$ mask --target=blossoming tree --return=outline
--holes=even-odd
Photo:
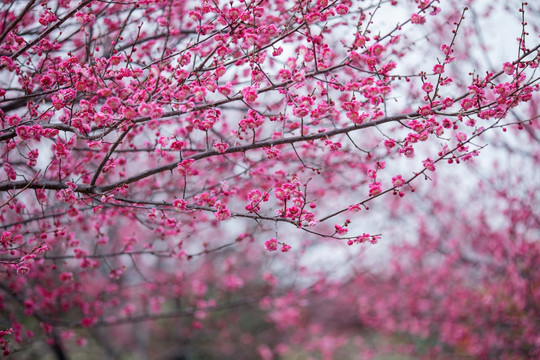
[[[61,360],[73,354],[99,353],[98,357],[120,358],[127,353],[145,358],[208,358],[214,355],[248,359],[321,354],[325,359],[379,351],[365,336],[373,330],[387,349],[431,356],[467,354],[481,358],[539,356],[538,325],[540,280],[532,268],[539,265],[537,191],[522,182],[529,196],[512,196],[509,189],[522,181],[501,171],[486,174],[509,182],[507,186],[493,183],[504,222],[500,227],[488,225],[489,211],[457,216],[461,204],[439,184],[450,175],[440,169],[472,163],[470,169],[481,169],[475,157],[488,153],[487,144],[503,144],[510,152],[519,149],[538,167],[539,23],[527,20],[540,10],[537,3],[486,4],[480,1],[406,1],[314,1],[47,0],[5,1],[0,6],[0,132],[2,169],[0,176],[0,344],[6,357],[41,353],[45,349]],[[385,272],[345,261],[368,253],[386,233],[366,220],[376,215],[403,225],[413,237],[391,231],[392,237],[420,239],[395,247]],[[486,15],[499,13],[519,25],[503,56],[493,57],[481,24]],[[324,261],[306,261],[341,253],[339,275],[324,268]],[[475,311],[491,310],[487,317],[473,318]],[[468,183],[453,179],[452,184],[467,187]]]

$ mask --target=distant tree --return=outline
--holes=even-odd
[[[205,359],[209,358],[262,359],[318,356],[325,359],[375,355],[388,350],[430,357],[464,355],[476,358],[534,358],[540,356],[539,306],[540,302],[538,190],[539,143],[539,23],[527,19],[540,11],[539,5],[515,1],[495,3],[451,1],[329,1],[39,0],[4,0],[0,6],[0,162],[0,348],[14,357],[105,358]],[[466,190],[472,183],[448,174],[455,167],[481,171],[491,158],[475,159],[488,144],[525,162],[526,166],[487,170],[478,190]],[[492,57],[482,20],[500,13],[508,23],[522,24],[515,43],[503,42],[504,58]],[[368,267],[364,261],[388,228],[396,244],[384,270]],[[373,226],[365,220],[378,217],[404,228]],[[341,259],[337,269],[326,268],[329,256]]]

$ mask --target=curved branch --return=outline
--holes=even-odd
[[[387,117],[377,120],[359,125],[353,125],[310,135],[299,136],[295,136],[279,139],[256,142],[252,144],[230,147],[224,153],[220,153],[215,150],[210,150],[185,158],[195,160],[195,161],[214,156],[221,156],[225,154],[238,153],[242,153],[251,150],[280,145],[321,139],[351,132],[357,130],[380,125],[386,123],[408,119],[420,116],[417,112],[407,114]],[[174,162],[168,164],[144,171],[120,181],[107,185],[100,186],[84,185],[78,185],[74,192],[89,194],[102,194],[124,185],[133,183],[159,173],[172,170],[177,167],[178,162]],[[45,180],[28,184],[28,181],[17,181],[0,183],[0,191],[4,191],[26,187],[36,189],[42,189],[59,190],[69,188],[64,182]]]

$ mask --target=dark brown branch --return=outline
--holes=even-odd
[[[262,141],[251,144],[231,147],[226,150],[224,154],[241,153],[251,150],[265,148],[285,144],[291,144],[299,142],[303,142],[331,137],[336,135],[348,133],[360,129],[377,126],[386,123],[417,117],[419,114],[415,112],[407,114],[383,118],[375,121],[364,123],[360,125],[353,125],[324,132],[310,135],[300,136],[295,136],[279,139]],[[174,162],[152,169],[143,172],[119,182],[103,186],[96,188],[101,192],[106,192],[116,188],[125,184],[129,184],[143,179],[158,173],[175,169],[179,162]],[[223,155],[215,150],[208,150],[208,151],[185,158],[195,160],[195,161],[214,156]],[[0,192],[2,189],[2,184],[0,184]]]
[[[377,126],[385,123],[398,121],[419,116],[417,112],[407,114],[383,118],[378,120],[364,123],[360,125],[353,125],[315,134],[302,136],[295,136],[279,139],[262,141],[251,144],[231,147],[227,149],[224,154],[241,153],[251,150],[280,145],[285,144],[290,144],[321,139],[351,132],[360,129]],[[159,173],[174,170],[177,166],[179,162],[174,162],[162,166],[147,170],[121,181],[102,186],[80,185],[74,191],[79,193],[90,194],[102,194],[124,185],[133,183]],[[17,181],[0,183],[0,191],[4,191],[23,188],[59,190],[69,188],[64,182],[58,182],[47,180],[35,182],[29,185],[27,181]],[[195,161],[214,156],[219,156],[224,155],[214,150],[210,150],[197,154],[187,158]]]

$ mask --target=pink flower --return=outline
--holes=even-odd
[[[425,23],[426,21],[425,17],[421,16],[417,14],[413,14],[411,17],[411,22],[415,24],[421,24],[421,25]]]
[[[178,140],[171,143],[170,147],[171,149],[181,151],[185,146],[185,142],[183,141],[178,141]]]
[[[372,55],[373,56],[377,57],[381,55],[384,49],[384,48],[381,44],[377,43],[370,47],[370,51]]]
[[[281,47],[277,47],[279,48],[275,48],[272,53],[272,56],[278,56],[282,54],[283,52],[283,48]]]
[[[422,89],[426,92],[428,93],[433,91],[434,88],[432,84],[428,82],[427,82],[423,84]]]
[[[279,187],[274,190],[274,194],[277,199],[283,201],[288,197],[287,192],[284,188],[280,187]]]
[[[230,211],[226,208],[225,204],[224,204],[219,201],[217,201],[214,206],[217,210],[214,214],[215,217],[220,221],[224,221],[230,218],[232,216],[231,215]]]
[[[10,180],[16,180],[17,176],[17,173],[9,163],[5,162],[3,165],[3,168],[5,172]]]
[[[392,185],[396,188],[398,188],[404,185],[405,181],[402,177],[401,175],[397,175],[393,177],[392,178]]]
[[[384,142],[384,144],[387,149],[391,149],[392,148],[396,145],[394,140],[388,139],[387,138]]]
[[[114,111],[116,111],[120,106],[122,104],[120,99],[117,97],[111,97],[106,100],[105,105],[107,106]]]
[[[194,162],[194,159],[188,159],[178,163],[177,167],[177,171],[183,176],[187,175],[189,170],[192,166]]]
[[[295,108],[293,111],[293,113],[296,117],[301,118],[305,117],[309,114],[309,110],[305,107],[298,107],[300,108]]]
[[[226,85],[227,86],[221,86],[217,88],[219,93],[225,96],[226,96],[230,95],[232,91],[231,92],[231,87]]]
[[[178,211],[185,211],[187,208],[187,204],[186,200],[182,199],[175,199],[173,202],[173,204],[174,208]]]
[[[152,106],[149,104],[145,103],[141,103],[138,108],[138,111],[141,116],[149,116],[152,112]]]
[[[339,4],[335,9],[337,14],[340,15],[346,15],[348,12],[348,7],[342,4]]]
[[[503,64],[503,70],[506,74],[511,75],[513,74],[515,70],[514,66],[509,62],[507,62]]]
[[[410,158],[414,157],[414,148],[411,146],[408,146],[401,148],[397,151],[401,154],[403,154],[407,157]]]
[[[196,101],[201,101],[205,98],[206,94],[206,88],[201,86],[200,86],[193,88],[193,92]]]
[[[379,194],[382,192],[381,183],[379,182],[374,181],[369,184],[369,196],[374,196]]]
[[[261,201],[262,199],[262,193],[258,190],[252,190],[248,195],[248,201],[249,199],[250,203],[255,204]]]
[[[445,109],[452,106],[453,104],[453,100],[450,98],[448,97],[442,100],[443,108],[444,109]]]
[[[269,148],[263,148],[269,160],[270,159],[275,158],[280,156],[281,152],[280,151],[277,147],[271,147]]]
[[[224,143],[220,142],[213,145],[214,149],[219,153],[225,153],[227,149],[230,146],[226,143]]]
[[[17,274],[20,275],[26,275],[30,272],[30,268],[28,266],[24,265],[19,265],[16,270]]]
[[[433,162],[430,158],[427,158],[427,159],[423,161],[423,165],[427,170],[431,171],[435,171],[435,166]]]
[[[265,242],[265,246],[266,250],[271,251],[276,251],[278,247],[278,241],[275,239],[273,238]]]
[[[217,220],[222,221],[224,221],[230,218],[231,216],[231,214],[229,210],[225,208],[221,208],[223,209],[219,209],[217,212],[213,213]]]
[[[224,75],[226,71],[226,68],[223,66],[218,67],[215,71],[215,75],[218,77],[220,77]]]
[[[44,88],[46,89],[50,87],[53,83],[53,79],[49,76],[48,75],[44,75],[41,79],[41,83]]]
[[[457,132],[455,136],[458,142],[463,142],[467,140],[467,136],[466,134],[462,132]]]
[[[473,107],[474,105],[474,103],[472,99],[468,98],[462,100],[461,105],[464,110],[467,110]]]
[[[281,248],[281,252],[288,252],[291,248],[291,246],[287,244],[283,244]]]
[[[11,126],[15,126],[19,124],[21,120],[20,116],[16,114],[12,115],[10,115],[5,117],[6,122]]]
[[[348,231],[348,229],[337,224],[335,224],[334,226],[337,234],[342,235],[346,234]]]
[[[433,68],[433,72],[436,74],[442,74],[444,71],[444,66],[440,64],[436,64]]]
[[[83,318],[81,321],[81,325],[86,328],[88,328],[92,326],[97,322],[96,319],[97,318],[92,318],[86,317],[88,318]]]
[[[369,116],[369,114],[365,113],[359,114],[359,113],[355,111],[352,111],[347,113],[347,117],[355,123],[355,124],[360,125],[364,122],[364,120],[368,118]]]
[[[254,103],[258,96],[257,93],[253,87],[247,87],[243,89],[242,90],[243,96],[247,103]]]
[[[442,44],[440,48],[442,52],[446,55],[449,55],[452,51],[452,50],[448,45],[444,44]]]

